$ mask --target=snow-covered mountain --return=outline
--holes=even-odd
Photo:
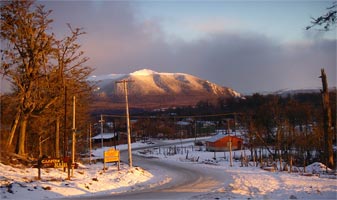
[[[124,94],[122,85],[116,86],[116,81],[127,79],[133,81],[129,83],[128,90],[130,98],[133,103],[148,104],[156,104],[177,106],[173,104],[182,105],[193,105],[201,100],[214,100],[220,97],[228,98],[233,97],[242,97],[239,93],[230,88],[220,86],[209,81],[184,73],[160,73],[147,69],[143,69],[129,74],[113,74],[98,76],[94,76],[90,77],[90,81],[96,82],[97,87],[96,94],[102,98],[112,98],[115,96],[120,96]]]

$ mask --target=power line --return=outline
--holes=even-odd
[[[226,113],[216,114],[198,115],[180,115],[162,116],[132,116],[132,118],[197,118],[214,117],[222,116],[237,115],[242,115],[242,113],[233,112],[231,113]],[[124,115],[115,115],[103,114],[103,116],[110,117],[118,117],[122,118],[126,116]]]

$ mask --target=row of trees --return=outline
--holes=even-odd
[[[336,141],[336,131],[333,135],[331,130],[328,141],[325,137],[324,132],[324,121],[322,109],[320,106],[313,104],[313,102],[301,101],[300,96],[296,96],[284,98],[279,96],[271,95],[263,96],[256,94],[237,104],[240,105],[239,111],[242,113],[241,118],[241,122],[247,131],[248,143],[251,150],[262,146],[270,151],[274,158],[282,157],[287,159],[289,155],[296,156],[300,160],[304,162],[312,161],[315,159],[328,164],[330,168],[334,166],[333,160],[328,163],[326,157],[332,157],[332,140]],[[317,98],[321,95],[317,93]],[[336,127],[335,120],[333,126]],[[333,115],[336,120],[336,114]],[[334,113],[336,112],[335,106]]]
[[[67,145],[67,133],[71,128],[71,123],[67,123],[67,119],[71,119],[71,99],[75,94],[77,98],[77,126],[81,127],[81,122],[86,116],[86,106],[91,87],[87,82],[87,77],[93,70],[85,64],[88,59],[81,50],[81,45],[77,42],[79,37],[85,33],[81,28],[73,28],[68,23],[69,34],[60,39],[50,30],[53,20],[49,18],[51,10],[45,10],[44,5],[37,5],[32,1],[9,1],[1,3],[1,28],[0,32],[1,46],[1,74],[11,85],[12,93],[1,96],[1,142],[2,150],[7,150],[25,156],[38,153],[38,144],[45,140],[50,153],[54,151],[54,155],[60,156],[59,141],[63,138],[65,148]],[[61,138],[60,134],[61,130],[65,133]]]
[[[179,119],[179,116],[188,116],[196,121],[213,121],[216,125],[216,129],[239,128],[244,131],[248,147],[253,153],[258,148],[262,147],[268,150],[274,158],[279,158],[288,159],[290,155],[302,163],[316,160],[327,164],[332,168],[334,165],[332,147],[333,142],[336,143],[336,90],[332,90],[329,95],[331,111],[331,124],[328,137],[326,136],[324,128],[325,124],[324,110],[322,108],[322,94],[318,92],[314,93],[280,94],[273,94],[263,95],[258,93],[241,98],[225,99],[219,99],[216,104],[206,101],[200,102],[194,107],[184,107],[166,111],[167,116],[173,113],[177,114],[175,119]],[[192,123],[192,132],[194,127],[194,123]]]

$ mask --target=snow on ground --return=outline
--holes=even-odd
[[[194,164],[198,164],[202,167],[209,169],[216,168],[224,169],[223,173],[229,173],[233,178],[234,182],[226,184],[216,192],[199,196],[196,196],[192,199],[337,199],[337,182],[336,175],[330,175],[324,174],[326,167],[323,163],[314,163],[306,167],[306,173],[303,173],[303,168],[297,167],[300,172],[296,173],[280,172],[281,171],[271,172],[264,170],[259,167],[253,167],[252,161],[248,167],[241,167],[241,161],[233,161],[233,166],[230,168],[229,152],[218,152],[214,154],[214,152],[205,152],[202,148],[193,146],[191,142],[190,144],[176,145],[169,147],[158,147],[153,149],[139,150],[137,153],[144,156],[157,157],[161,159],[170,160],[178,162],[190,162]],[[232,153],[237,157],[244,153],[249,154],[249,151],[244,152],[236,151]]]
[[[74,177],[71,177],[71,180],[66,180],[68,174],[62,170],[64,169],[51,169],[53,168],[42,169],[41,180],[37,180],[38,170],[35,168],[23,168],[25,167],[16,168],[4,165],[0,163],[0,169],[3,173],[0,177],[0,183],[1,199],[40,199],[57,198],[74,195],[84,195],[117,193],[143,187],[141,184],[155,178],[152,174],[138,167],[130,168],[126,165],[122,163],[120,171],[117,170],[117,167],[112,164],[103,172],[103,164],[101,163],[94,164],[85,169],[74,169]]]
[[[216,159],[214,159],[214,153],[205,151],[199,147],[193,146],[194,139],[190,139],[191,143],[183,144],[181,140],[163,141],[152,141],[157,144],[166,144],[175,143],[174,145],[163,147],[154,147],[148,150],[135,150],[134,153],[144,156],[155,157],[179,163],[189,163],[211,171],[214,167],[224,173],[229,173],[235,181],[231,182],[224,180],[224,184],[220,186],[218,190],[211,193],[194,196],[193,199],[337,199],[337,180],[335,175],[331,176],[319,174],[312,175],[311,172],[317,173],[325,170],[325,166],[320,163],[314,163],[306,167],[306,173],[270,172],[257,167],[250,166],[246,167],[241,167],[241,162],[235,160],[230,168],[229,156],[228,152],[215,154]],[[13,167],[0,163],[0,199],[41,199],[60,198],[73,195],[79,195],[90,196],[100,194],[111,194],[134,190],[148,189],[169,182],[171,177],[166,176],[164,171],[156,170],[151,170],[147,171],[139,167],[129,168],[127,164],[122,163],[120,172],[113,163],[107,163],[108,169],[103,173],[103,163],[97,162],[96,164],[86,165],[80,165],[80,169],[74,170],[74,176],[70,180],[66,180],[68,174],[61,169],[42,169],[41,180],[37,180],[37,168],[26,168],[22,166]],[[101,158],[103,154],[103,150],[107,150],[109,146],[102,149],[97,149],[92,152],[96,158]],[[133,148],[149,146],[149,144],[139,142],[132,145]],[[127,149],[127,145],[119,145],[118,149]],[[241,151],[236,151],[236,156],[241,155]]]
[[[234,178],[234,183],[229,184],[235,197],[243,198],[268,199],[287,199],[291,198],[304,199],[336,199],[336,195],[337,187],[335,179],[325,179],[314,176],[308,177],[297,174],[290,174],[286,172],[270,172],[257,168],[242,168],[227,169],[227,171],[232,174]]]
[[[13,167],[0,163],[0,171],[2,172],[0,175],[0,199],[35,199],[51,199],[74,196],[83,195],[113,194],[128,191],[152,188],[170,181],[170,177],[166,177],[162,172],[158,171],[157,175],[138,167],[134,167],[130,168],[126,163],[121,163],[120,170],[119,172],[115,163],[107,163],[106,165],[108,169],[103,172],[103,163],[98,162],[90,165],[79,164],[79,169],[74,169],[74,175],[71,180],[67,180],[67,172],[63,172],[63,169],[49,168],[41,169],[41,180],[37,180],[38,174],[38,168],[27,168],[24,166],[17,166]],[[92,154],[94,155],[93,159],[99,159],[103,157],[103,151],[104,151],[112,147],[105,147],[99,149],[93,150]],[[139,143],[134,143],[132,147],[139,147],[148,146],[147,144]],[[121,150],[127,149],[127,145],[121,145],[117,148]]]

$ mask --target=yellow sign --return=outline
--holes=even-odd
[[[42,159],[41,162],[41,167],[44,168],[66,168],[68,166],[67,162],[64,162],[64,160],[57,158],[48,158],[50,159],[46,158],[48,159]]]
[[[62,162],[60,163],[54,163],[54,168],[67,168],[68,164],[67,166],[67,163]]]
[[[105,163],[112,162],[117,162],[117,166],[119,171],[120,169],[120,151],[118,150],[116,150],[112,148],[106,151],[104,151],[104,165],[103,170],[105,170],[106,166],[105,168]]]
[[[116,162],[120,160],[120,154],[119,150],[112,149],[108,149],[110,150],[104,152],[104,162]]]

